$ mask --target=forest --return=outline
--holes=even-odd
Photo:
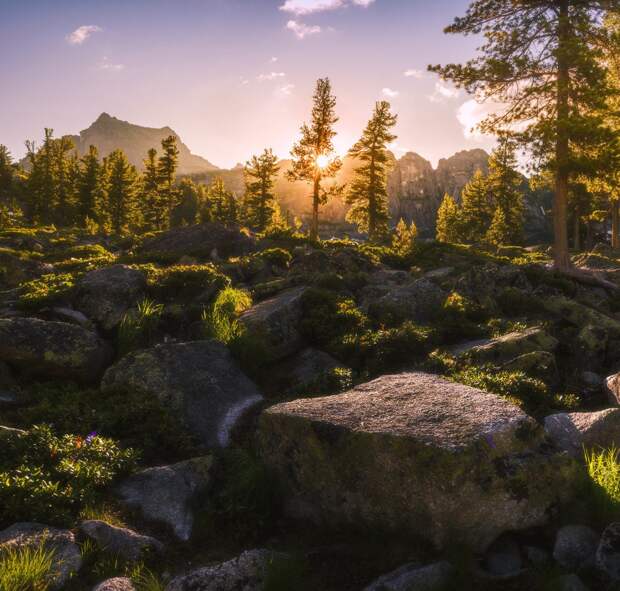
[[[394,180],[399,113],[393,100],[368,104],[368,121],[346,154],[336,152],[337,126],[343,118],[333,76],[320,77],[308,94],[310,110],[284,161],[271,146],[251,156],[238,170],[223,171],[203,159],[190,170],[181,167],[185,146],[170,128],[139,158],[107,143],[80,145],[80,136],[59,136],[46,127],[41,140],[27,140],[22,160],[0,144],[0,591],[554,591],[620,590],[620,5],[618,0],[473,0],[445,29],[447,36],[474,36],[480,44],[469,62],[428,65],[428,74],[481,101],[497,104],[477,128],[496,140],[485,162],[455,169],[461,185],[411,196],[406,208],[393,206],[420,169]],[[299,191],[302,206],[292,207],[285,183]]]

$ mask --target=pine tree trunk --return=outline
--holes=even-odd
[[[568,245],[567,218],[567,209],[569,186],[569,136],[568,131],[569,105],[570,77],[568,53],[568,47],[570,40],[569,11],[569,0],[563,0],[559,1],[558,56],[557,109],[556,168],[556,183],[553,208],[554,228],[554,267],[559,270],[569,270],[571,266]]]
[[[617,199],[613,199],[611,204],[612,216],[611,240],[612,244],[612,248],[616,249],[620,248],[620,201]]]
[[[576,251],[581,251],[580,230],[580,219],[579,210],[576,210],[574,216],[574,227],[573,246]]]
[[[319,206],[320,176],[315,176],[313,191],[313,203],[312,218],[310,232],[310,240],[318,240],[318,230],[319,210]]]

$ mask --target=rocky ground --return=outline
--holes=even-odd
[[[602,247],[574,257],[581,276],[552,273],[546,249],[507,247],[491,252],[471,247],[422,243],[406,254],[341,239],[316,243],[291,233],[259,238],[237,229],[204,224],[121,241],[51,228],[21,229],[0,232],[0,550],[0,581],[12,550],[44,548],[52,558],[44,579],[50,589],[113,591],[196,591],[514,589],[612,589],[620,580],[620,481],[614,448],[620,441],[620,255]]]

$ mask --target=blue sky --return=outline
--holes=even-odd
[[[428,64],[463,60],[472,55],[478,40],[443,35],[442,29],[467,8],[467,0],[199,0],[0,0],[0,78],[2,82],[2,103],[0,111],[0,140],[17,156],[24,155],[23,140],[41,138],[44,126],[53,127],[57,135],[84,130],[102,111],[137,124],[175,128],[192,151],[220,166],[231,166],[268,146],[284,157],[297,135],[299,125],[308,117],[314,83],[318,77],[330,76],[338,102],[338,151],[343,152],[357,139],[377,99],[388,99],[399,116],[395,152],[416,151],[433,162],[460,149],[492,146],[492,140],[468,133],[484,109],[425,71]]]

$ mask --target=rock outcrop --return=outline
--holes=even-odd
[[[570,482],[577,464],[565,454],[557,454],[544,445],[544,433],[537,423],[512,404],[496,396],[434,376],[420,373],[404,373],[380,378],[337,396],[298,400],[270,407],[261,415],[259,439],[263,457],[279,477],[286,495],[287,514],[323,525],[362,525],[406,532],[426,538],[438,546],[462,542],[482,550],[504,531],[528,528],[546,522],[548,508],[570,494]]]
[[[120,499],[130,507],[139,508],[146,519],[168,525],[179,540],[186,541],[191,537],[194,519],[191,504],[196,495],[204,491],[209,483],[213,460],[211,456],[204,456],[165,466],[148,468],[130,476],[118,485],[116,491]]]
[[[184,343],[164,344],[130,353],[106,371],[102,381],[102,390],[129,389],[143,392],[158,398],[162,405],[174,413],[203,444],[209,447],[224,447],[228,445],[231,431],[246,411],[262,400],[262,396],[253,382],[243,374],[225,346],[217,341],[196,341]]]
[[[94,382],[100,377],[112,356],[111,348],[95,333],[76,325],[62,322],[46,321],[34,318],[16,318],[14,319],[0,319],[0,361],[3,361],[25,373],[37,376],[73,379],[84,382]]]
[[[163,550],[163,544],[153,537],[142,535],[128,528],[115,526],[104,521],[100,520],[86,520],[81,523],[79,527],[80,531],[86,536],[96,542],[99,547],[110,553],[121,557],[128,561],[138,562],[145,555],[152,553],[161,553]]]

